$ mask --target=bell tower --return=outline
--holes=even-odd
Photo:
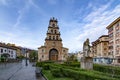
[[[42,60],[42,61],[47,60],[51,60],[56,61],[61,60],[65,60],[66,55],[67,57],[68,49],[63,47],[62,40],[60,36],[61,35],[59,29],[57,18],[56,20],[54,17],[50,19],[49,22],[48,29],[46,35],[44,46],[39,47],[38,50],[38,55],[39,61]]]
[[[55,19],[54,17],[50,19],[47,33],[47,37],[46,37],[45,41],[62,41],[62,40],[60,36],[59,28],[57,24],[58,23],[57,19]]]

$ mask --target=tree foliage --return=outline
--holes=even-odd
[[[67,61],[77,61],[77,57],[73,54],[72,55],[67,57]]]
[[[37,51],[34,51],[34,50],[30,52],[29,56],[30,60],[37,60],[38,56]]]

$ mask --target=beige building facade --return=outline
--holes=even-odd
[[[108,35],[103,35],[96,40],[97,41],[92,42],[92,52],[94,57],[108,57],[109,53],[108,55],[108,43],[109,43],[108,39]]]
[[[109,38],[109,53],[111,56],[112,57],[116,58],[115,59],[114,63],[115,62],[116,63],[120,63],[120,17],[119,17],[109,25],[107,26]]]
[[[45,41],[44,46],[39,47],[38,50],[38,61],[44,61],[48,60],[57,61],[62,61],[66,60],[66,59],[68,52],[68,48],[63,47],[62,40],[60,36],[61,35],[59,31],[59,28],[57,23],[58,23],[57,19],[55,19],[54,17],[50,19],[48,28],[46,36],[47,35],[46,39],[45,37]]]

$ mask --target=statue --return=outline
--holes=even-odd
[[[83,45],[83,57],[81,59],[81,68],[84,69],[90,70],[91,69],[92,71],[93,67],[93,60],[91,56],[90,58],[90,53],[91,51],[90,50],[89,39],[86,39],[86,40]]]
[[[89,39],[86,39],[86,40],[83,45],[83,56],[85,57],[89,57],[90,55],[90,50]]]

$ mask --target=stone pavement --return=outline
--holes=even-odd
[[[33,63],[28,63],[28,66],[25,65],[25,60],[23,60],[22,63],[7,63],[6,65],[4,64],[0,64],[0,80],[45,80],[44,77],[36,78],[35,71],[35,67],[32,66]]]

